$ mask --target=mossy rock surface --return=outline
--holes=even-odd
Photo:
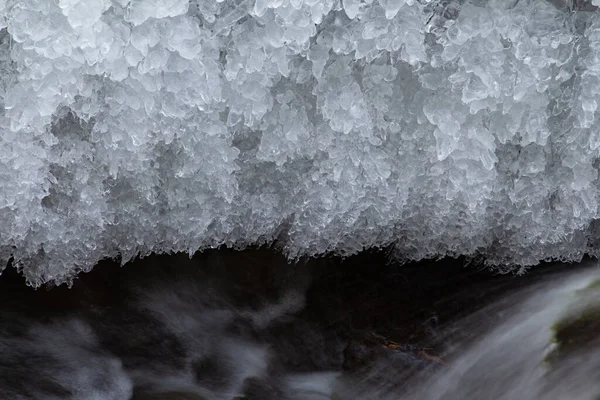
[[[600,278],[577,292],[577,306],[572,309],[565,317],[552,326],[553,340],[556,346],[545,360],[551,365],[578,351],[583,350],[589,346],[594,346],[600,344]]]

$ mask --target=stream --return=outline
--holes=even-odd
[[[103,262],[90,273],[81,276],[70,289],[64,286],[34,290],[26,286],[19,274],[9,268],[0,279],[0,399],[156,400],[387,399],[595,399],[600,393],[600,349],[595,332],[600,331],[594,317],[582,324],[591,334],[576,337],[581,346],[563,345],[556,338],[559,321],[581,322],[580,316],[600,303],[594,287],[600,272],[592,260],[578,266],[544,265],[523,276],[496,275],[460,260],[444,260],[405,265],[389,265],[384,254],[366,253],[346,260],[332,259],[310,260],[292,265],[275,252],[261,249],[241,252],[218,250],[194,256],[152,256],[122,267],[112,261]]]

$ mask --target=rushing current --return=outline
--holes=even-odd
[[[473,343],[455,348],[453,359],[446,370],[425,381],[409,397],[397,392],[390,399],[438,400],[483,399],[505,400],[518,399],[549,399],[553,400],[568,399],[586,400],[597,399],[600,394],[600,350],[597,339],[600,313],[595,309],[595,314],[587,324],[576,328],[592,335],[595,341],[579,343],[579,347],[559,360],[551,361],[550,357],[559,345],[556,342],[556,326],[565,318],[579,318],[589,304],[581,298],[581,291],[598,284],[600,273],[597,267],[592,270],[556,276],[523,292],[508,297],[459,323],[457,328],[474,336]],[[498,321],[488,329],[481,329],[482,323],[491,314],[499,315]],[[592,295],[595,308],[600,304],[600,295],[596,289]],[[569,340],[576,340],[580,332],[575,332]]]
[[[471,268],[441,263],[408,267],[378,265],[378,260],[368,257],[340,265],[321,260],[293,267],[282,258],[258,253],[214,253],[189,260],[186,256],[155,258],[124,267],[101,265],[89,276],[82,276],[71,289],[31,290],[15,275],[1,277],[0,328],[0,398],[16,400],[370,400],[560,399],[589,400],[600,396],[598,327],[600,323],[600,297],[597,290],[600,272],[595,262],[591,267],[546,267],[547,271],[526,278],[486,275]],[[578,321],[591,305],[596,312],[578,334],[561,340],[560,321]]]
[[[89,271],[100,259],[120,257],[123,263],[142,253],[188,252],[221,246],[240,247],[276,242],[289,259],[322,254],[352,255],[366,248],[392,247],[398,261],[461,255],[485,259],[488,266],[504,271],[520,271],[543,260],[579,261],[584,254],[597,255],[600,236],[598,223],[600,132],[596,117],[600,96],[600,12],[592,1],[583,0],[0,0],[0,258],[13,260],[32,285],[70,283],[80,271]]]

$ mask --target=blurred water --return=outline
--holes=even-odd
[[[477,338],[471,345],[454,348],[455,356],[449,367],[418,385],[406,399],[507,399],[572,399],[590,400],[600,397],[600,347],[593,348],[585,347],[582,352],[577,352],[559,363],[548,364],[544,362],[549,352],[554,348],[552,326],[570,312],[580,299],[578,292],[600,278],[597,268],[586,271],[559,275],[548,281],[513,295],[467,318],[459,324],[460,331],[473,333]],[[481,322],[490,314],[500,315],[500,322],[486,333],[481,331]],[[600,299],[600,292],[594,295]]]
[[[600,348],[588,348],[550,367],[544,360],[552,347],[552,327],[578,300],[577,291],[600,277],[596,268],[578,269],[548,276],[519,290],[506,292],[490,305],[437,326],[427,339],[437,347],[431,350],[403,343],[400,349],[390,349],[378,344],[361,348],[370,355],[360,367],[344,369],[345,349],[357,329],[359,314],[340,322],[345,308],[357,308],[348,302],[336,303],[334,299],[346,296],[361,298],[361,293],[369,293],[371,281],[338,294],[329,286],[320,284],[312,268],[275,267],[232,269],[217,262],[205,268],[175,266],[169,268],[146,266],[147,275],[139,275],[140,269],[123,270],[107,279],[97,275],[76,285],[72,290],[54,289],[33,301],[14,287],[3,289],[0,307],[0,399],[155,400],[243,399],[254,400],[288,399],[292,400],[447,399],[591,399],[600,394]],[[450,294],[474,279],[470,275],[456,287],[428,293],[438,303],[459,301]],[[373,315],[388,302],[393,310],[401,310],[392,290],[365,297],[379,296]],[[354,324],[347,331],[339,327]],[[427,321],[427,312],[419,319]],[[348,268],[346,275],[357,272]]]

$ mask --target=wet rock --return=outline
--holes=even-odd
[[[410,379],[418,372],[427,374],[438,370],[444,363],[442,359],[430,354],[428,350],[415,345],[399,344],[373,332],[369,332],[365,334],[350,340],[343,353],[344,357],[343,368],[349,376],[356,377],[367,386],[376,387],[383,393],[390,393],[395,392],[408,383]]]
[[[545,360],[551,365],[557,363],[587,348],[600,346],[600,280],[597,280],[585,288],[577,292],[575,300],[570,306],[568,311],[565,316],[552,327],[553,335],[554,347]]]
[[[555,335],[555,342],[559,345],[554,354],[567,354],[578,349],[582,349],[586,346],[599,341],[600,337],[600,305],[588,308],[578,315],[561,321],[554,327]]]
[[[347,371],[354,371],[366,366],[375,361],[379,358],[386,357],[394,359],[401,363],[405,363],[407,367],[422,366],[428,364],[434,364],[445,365],[445,363],[440,357],[429,354],[429,349],[407,344],[399,344],[373,332],[370,332],[362,336],[350,340],[343,352],[344,356],[343,369]]]
[[[353,382],[338,393],[341,399],[350,398],[365,400],[375,400],[389,397],[406,390],[412,379],[417,373],[427,375],[443,368],[443,361],[439,358],[430,355],[429,350],[416,345],[402,344],[392,341],[374,332],[370,331],[364,334],[356,336],[349,341],[343,353],[344,357],[343,368],[345,373],[342,379]]]

